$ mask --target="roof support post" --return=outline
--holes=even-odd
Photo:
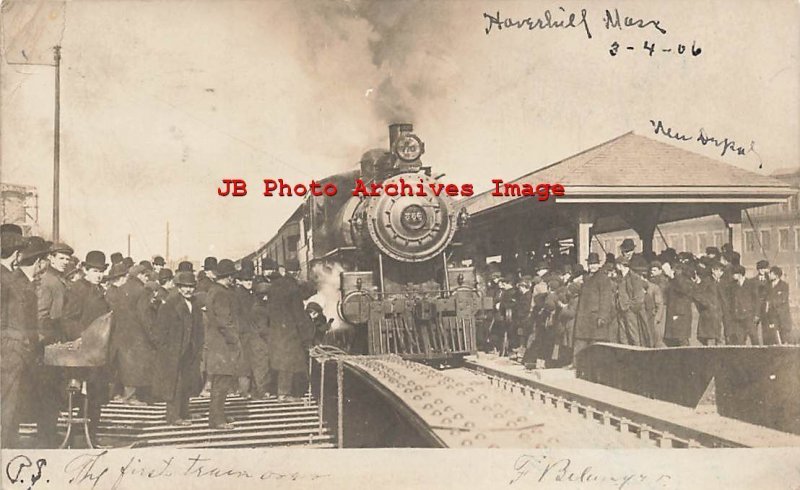
[[[739,207],[730,206],[725,208],[719,212],[720,217],[724,220],[728,229],[728,243],[730,243],[735,251],[742,253],[744,249],[742,226],[742,213]]]
[[[576,243],[577,247],[577,256],[579,263],[588,269],[588,255],[590,251],[591,229],[593,226],[593,213],[588,209],[582,209],[578,212],[577,227],[577,239]]]

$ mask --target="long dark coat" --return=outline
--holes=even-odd
[[[140,301],[144,295],[146,300],[149,293],[137,278],[129,277],[126,283],[120,287],[114,311],[114,344],[113,349],[116,353],[119,380],[124,386],[139,387],[149,386],[152,380],[152,365],[154,361],[155,347],[145,321],[141,316]]]
[[[270,368],[277,371],[292,372],[305,372],[307,368],[307,353],[306,348],[311,345],[313,338],[313,329],[310,320],[305,312],[299,290],[293,280],[284,278],[274,280],[271,286],[267,305],[269,322],[269,348]]]
[[[697,339],[722,339],[723,333],[723,307],[721,293],[722,287],[713,277],[705,277],[695,289],[694,297],[699,313],[697,332]]]
[[[249,376],[252,374],[252,368],[250,343],[254,335],[253,330],[253,326],[252,309],[255,298],[251,291],[237,285],[234,289],[238,310],[237,315],[239,319],[239,335],[243,351],[239,359],[237,367],[237,376]]]
[[[250,314],[252,322],[252,333],[246,346],[246,353],[250,358],[250,363],[252,370],[253,377],[257,391],[265,390],[269,378],[270,366],[270,356],[269,337],[270,333],[269,318],[269,310],[266,302],[262,299],[256,298],[253,303]]]
[[[575,339],[610,341],[610,324],[612,319],[614,306],[614,284],[605,271],[600,270],[586,279],[580,293],[575,321]],[[605,320],[605,325],[601,327],[597,324],[599,319]]]
[[[692,300],[694,289],[694,283],[687,276],[679,271],[671,281],[667,289],[666,308],[667,314],[664,339],[683,340],[687,340],[691,337],[692,315]]]
[[[646,317],[645,304],[647,285],[646,281],[633,271],[628,271],[627,275],[618,279],[617,296],[617,305],[618,321],[621,328],[620,333],[620,341],[640,346],[651,347],[655,336]]]
[[[158,310],[154,333],[158,346],[155,358],[153,382],[152,386],[154,395],[165,400],[173,400],[177,393],[186,392],[178,387],[178,374],[180,373],[181,382],[187,385],[190,396],[198,395],[202,387],[201,370],[201,358],[204,339],[204,332],[201,309],[193,300],[191,312],[185,299],[179,294],[170,296]]]
[[[726,326],[726,336],[742,336],[746,333],[746,329],[754,323],[759,311],[759,303],[758,292],[751,282],[746,281],[741,285],[734,279],[729,288],[729,317],[731,321]]]
[[[67,340],[74,340],[80,337],[85,329],[97,318],[109,312],[110,307],[100,287],[89,283],[85,278],[70,284],[67,291],[67,299],[62,323]]]
[[[242,353],[242,349],[239,334],[238,304],[233,289],[214,283],[209,289],[205,304],[206,332],[206,355],[205,364],[206,372],[210,375],[236,375]]]

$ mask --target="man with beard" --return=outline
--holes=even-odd
[[[68,340],[75,340],[81,337],[84,331],[94,320],[110,311],[110,307],[105,298],[100,284],[103,278],[103,274],[107,266],[105,254],[100,251],[90,251],[82,265],[84,275],[82,279],[74,283],[69,287],[64,314],[64,329]],[[109,371],[105,366],[88,369],[86,373],[88,405],[88,414],[83,414],[89,418],[89,438],[95,440],[103,403],[107,402],[108,386],[110,380]]]
[[[206,370],[211,382],[210,393],[209,426],[212,429],[228,430],[233,428],[233,421],[225,417],[225,402],[227,395],[234,387],[239,359],[242,354],[242,349],[239,334],[239,311],[233,287],[233,276],[237,273],[232,260],[224,259],[218,262],[216,270],[217,281],[210,287],[205,303],[207,323],[205,335],[206,345]]]
[[[169,425],[184,426],[190,425],[189,400],[192,395],[199,393],[201,384],[200,373],[200,365],[204,334],[201,310],[193,299],[196,281],[192,272],[179,272],[174,278],[177,294],[170,296],[158,310],[155,333],[158,347],[154,370],[153,393],[157,398],[166,400],[166,420]]]

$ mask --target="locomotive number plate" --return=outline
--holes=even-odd
[[[406,229],[413,230],[418,230],[425,226],[427,220],[427,216],[424,210],[420,205],[412,204],[403,209],[401,215],[401,223]]]

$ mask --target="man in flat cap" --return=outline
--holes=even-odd
[[[48,250],[48,267],[41,276],[37,298],[37,314],[39,335],[44,346],[65,339],[65,334],[63,321],[65,305],[67,298],[67,283],[64,274],[74,252],[71,247],[63,243],[53,243]],[[53,367],[43,366],[36,372],[39,382],[35,407],[37,411],[37,421],[40,443],[45,447],[58,447],[59,441],[56,430],[60,401],[60,372]]]
[[[193,297],[196,285],[195,277],[191,271],[180,271],[173,280],[178,294],[169,296],[165,302],[158,310],[156,323],[157,351],[153,381],[153,393],[157,398],[166,400],[166,420],[168,424],[180,426],[190,426],[189,398],[199,393],[202,383],[200,376],[200,366],[204,335],[201,309]]]
[[[205,304],[207,321],[205,336],[207,350],[205,362],[206,370],[211,382],[210,392],[209,427],[213,429],[231,430],[234,424],[225,417],[225,400],[228,393],[234,389],[238,365],[242,350],[239,335],[239,311],[233,287],[234,277],[236,270],[232,260],[224,259],[218,262],[216,269],[217,280],[209,289]]]

